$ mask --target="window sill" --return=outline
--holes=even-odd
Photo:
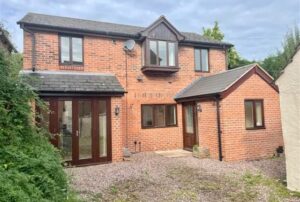
[[[142,126],[142,129],[158,129],[167,128],[178,127],[178,125],[173,125],[169,126],[164,126],[152,127],[148,127]]]
[[[144,66],[141,68],[142,72],[156,72],[161,73],[159,72],[164,73],[174,73],[179,71],[179,67],[174,66],[174,67],[158,66]]]
[[[259,130],[266,129],[266,127],[257,127],[253,128],[246,128],[246,130]]]
[[[205,71],[199,70],[195,70],[195,72],[200,73],[210,73],[210,71]]]
[[[81,65],[77,64],[60,64],[59,67],[60,70],[73,70],[82,71],[84,70],[84,66],[82,63]]]

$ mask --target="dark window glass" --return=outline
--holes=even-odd
[[[262,108],[262,102],[258,101],[256,101],[255,104],[255,108],[256,112],[255,110],[256,118],[256,126],[263,126],[263,117],[262,113],[263,115]]]
[[[62,64],[79,64],[83,63],[83,52],[82,50],[83,46],[82,42],[82,38],[76,37],[61,36],[60,39],[60,59]]]
[[[201,66],[200,53],[200,49],[195,49],[195,55],[194,53],[195,57],[194,55],[195,59],[195,70],[200,71],[201,71]]]
[[[176,109],[176,105],[171,104],[167,105],[160,104],[156,105],[142,105],[142,127],[148,128],[155,127],[159,127],[174,126],[178,123],[176,123],[177,117],[176,119],[177,114]]]
[[[150,59],[148,60],[151,60],[145,63],[147,64],[159,66],[176,66],[176,56],[177,58],[176,51],[176,43],[172,42],[162,41],[158,41],[150,40],[149,43]]]
[[[100,100],[99,103],[99,112],[98,116],[99,126],[99,143],[100,157],[104,157],[107,156],[107,104],[105,100]]]
[[[249,101],[246,101],[245,104],[245,118],[246,128],[253,128],[254,126],[254,122],[253,107],[253,102]]]
[[[58,101],[58,113],[59,131],[60,135],[59,136],[59,140],[58,147],[61,149],[64,160],[69,161],[67,160],[72,160],[72,112],[72,101]]]
[[[169,61],[169,66],[175,66],[175,43],[168,43],[168,51],[169,57],[168,55]]]
[[[143,112],[142,117],[142,123],[144,127],[148,127],[153,126],[153,110],[152,106],[143,106],[142,109],[142,114]]]
[[[61,37],[61,63],[70,62],[70,42],[69,37]]]
[[[166,108],[166,125],[170,126],[171,125],[176,125],[176,106],[174,105],[167,105]]]
[[[47,130],[48,131],[49,131],[49,127],[50,113],[50,105],[49,101],[44,101],[44,102],[46,106],[46,108],[45,109],[41,109],[40,114],[40,126]]]
[[[164,41],[160,41],[158,42],[159,52],[159,65],[162,66],[167,66],[167,43]]]
[[[165,125],[165,107],[162,105],[158,105],[154,107],[154,117],[155,123],[154,121],[155,126],[160,127],[166,126]]]
[[[246,129],[253,129],[264,128],[263,103],[263,101],[261,100],[246,100],[245,103],[245,121]]]
[[[82,39],[80,38],[72,38],[72,56],[73,62],[77,62],[81,63],[83,58],[82,57],[83,53],[82,55]]]
[[[206,49],[201,49],[201,63],[202,71],[208,71],[208,50]]]
[[[207,72],[209,71],[208,56],[208,49],[195,49],[194,52],[195,68],[196,71],[200,71]]]
[[[150,41],[150,64],[152,65],[156,65],[157,63],[157,45],[156,41]]]

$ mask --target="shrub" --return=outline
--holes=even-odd
[[[17,72],[20,70],[21,58],[18,54],[10,55],[0,50],[0,144],[0,201],[66,201],[68,197],[68,184],[66,175],[61,164],[61,158],[59,153],[49,142],[47,137],[49,134],[44,130],[35,126],[32,116],[30,101],[35,100],[40,103],[39,99],[31,89],[21,81]]]

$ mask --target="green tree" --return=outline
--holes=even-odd
[[[255,62],[253,61],[249,61],[241,57],[238,53],[234,47],[232,47],[228,49],[228,68],[230,69],[245,65]],[[204,28],[203,26],[202,31],[203,31],[202,35],[214,40],[221,41],[223,40],[225,35],[224,34],[220,29],[219,25],[217,21],[215,21],[214,24],[215,25],[211,28]]]
[[[277,52],[265,58],[260,64],[263,68],[267,70],[274,78],[277,78],[280,74],[283,69],[292,59],[292,58],[296,52],[298,47],[300,46],[300,40],[299,27],[295,26],[295,28],[289,31],[288,32],[285,37],[283,41],[281,50],[277,50]]]
[[[204,28],[204,27],[202,28],[203,34],[203,36],[205,36],[215,40],[222,41],[224,39],[224,35],[221,31],[219,25],[217,21],[215,21],[214,24],[215,25],[211,28]]]
[[[61,164],[62,160],[59,151],[50,144],[48,139],[49,135],[45,129],[39,127],[33,122],[32,109],[29,103],[34,100],[41,107],[43,107],[40,100],[32,90],[22,80],[18,75],[22,62],[22,58],[20,54],[9,54],[0,48],[0,143],[0,201],[12,201],[16,202],[27,201],[67,201],[69,194],[69,187],[66,175]]]

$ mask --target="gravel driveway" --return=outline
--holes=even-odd
[[[71,176],[71,182],[73,187],[80,195],[83,200],[90,201],[271,201],[300,201],[300,199],[285,189],[281,182],[285,177],[285,166],[283,158],[278,158],[247,162],[232,163],[220,162],[216,160],[206,159],[199,159],[192,157],[168,158],[150,152],[136,154],[132,156],[130,161],[84,167],[70,168],[66,169],[67,173]]]

